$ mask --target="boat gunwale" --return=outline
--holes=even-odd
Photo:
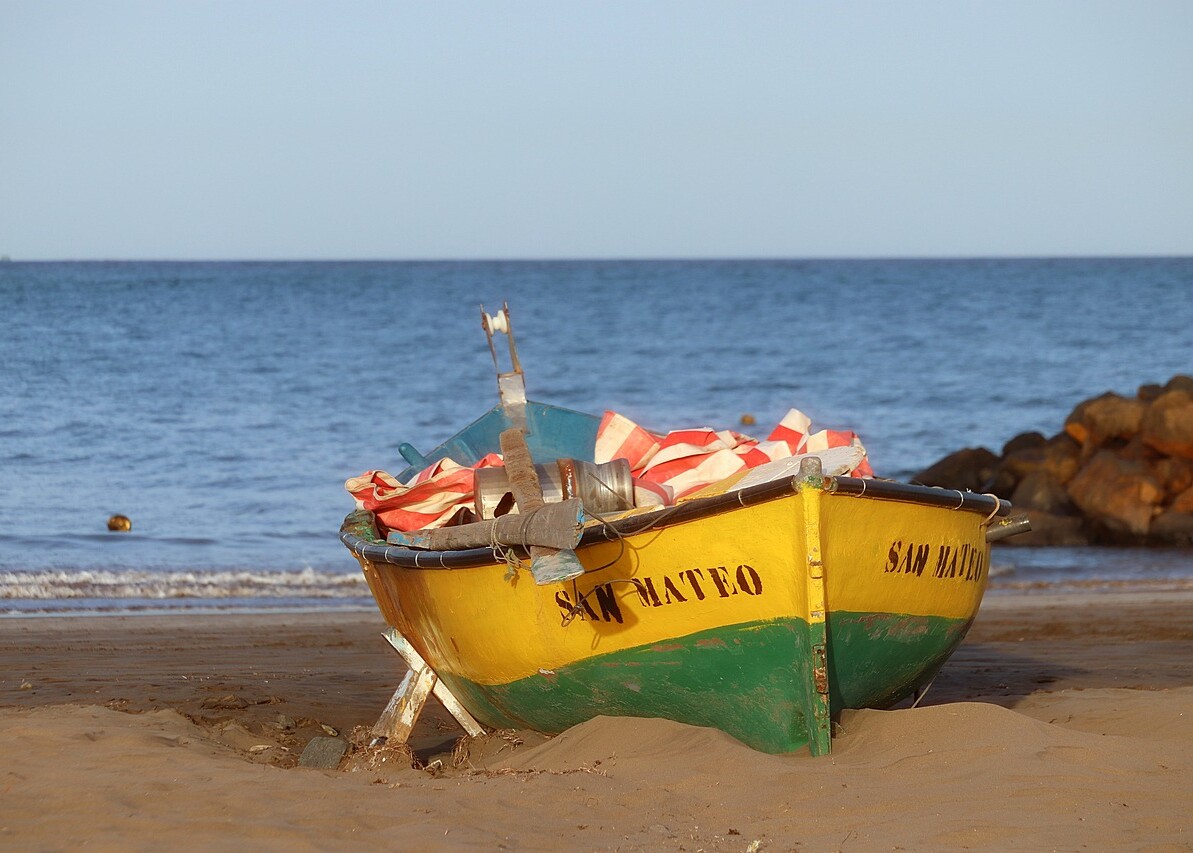
[[[634,514],[585,526],[577,548],[609,541],[700,519],[738,508],[744,508],[796,494],[804,487],[805,479],[794,476],[722,494],[685,501],[644,514]],[[822,490],[831,494],[881,500],[888,500],[983,514],[989,517],[1007,516],[1012,507],[1010,502],[991,495],[885,480],[840,476],[823,478]],[[486,547],[449,551],[420,550],[381,542],[371,542],[354,532],[367,522],[376,531],[375,515],[370,511],[357,510],[346,517],[339,534],[341,542],[355,555],[373,562],[414,569],[457,569],[482,567],[505,563],[505,556],[492,548]],[[521,548],[513,551],[524,559],[528,556]]]

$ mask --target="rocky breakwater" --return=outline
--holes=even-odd
[[[1061,431],[1050,438],[1036,432],[1018,435],[1005,445],[1000,456],[985,448],[970,448],[951,454],[912,478],[921,484],[995,494],[1014,503],[1014,515],[1026,514],[1032,521],[1032,532],[1006,540],[1013,545],[1085,545],[1089,544],[1193,546],[1193,377],[1178,374],[1165,385],[1143,385],[1133,399],[1110,393],[1081,402],[1066,420]]]

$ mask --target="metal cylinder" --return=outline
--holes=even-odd
[[[620,459],[601,464],[571,459],[560,459],[553,463],[535,465],[546,503],[554,503],[573,498],[579,498],[587,512],[597,514],[615,512],[632,508],[634,504],[633,484],[628,461]],[[475,473],[475,512],[480,519],[491,519],[518,510],[514,503],[506,470],[500,467],[477,469]]]
[[[634,507],[634,494],[630,465],[626,459],[616,459],[600,464],[571,459],[559,459],[556,464],[560,472],[564,498],[576,497],[580,499],[586,511],[595,515],[626,510]]]
[[[1026,516],[1018,516],[1009,518],[1001,519],[987,528],[986,533],[986,541],[991,543],[1023,533],[1029,532],[1031,528],[1030,519]]]
[[[483,468],[475,470],[475,512],[480,519],[489,519],[518,510],[514,503],[507,472],[503,466],[494,468]],[[555,464],[543,465],[536,463],[535,467],[543,492],[543,498],[546,503],[561,502],[564,498],[559,470]]]

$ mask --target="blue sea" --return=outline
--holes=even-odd
[[[0,263],[0,614],[140,612],[177,609],[371,608],[357,564],[337,540],[338,523],[353,506],[342,482],[371,468],[401,471],[400,442],[429,450],[496,402],[496,382],[478,311],[508,302],[531,398],[593,412],[613,408],[656,430],[693,426],[731,427],[763,436],[790,406],[806,411],[815,426],[856,430],[879,476],[906,478],[955,449],[982,445],[997,452],[1013,435],[1032,430],[1054,435],[1076,403],[1109,390],[1131,396],[1139,386],[1193,371],[1193,259],[1140,259],[210,263],[158,262]],[[1005,549],[993,557],[993,586],[1054,588],[1193,583],[1193,552],[1138,549]],[[131,533],[109,533],[105,521],[116,512],[132,518]],[[758,425],[738,426],[748,412]]]

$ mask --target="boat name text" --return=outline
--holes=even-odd
[[[651,608],[702,601],[708,598],[727,598],[740,594],[755,596],[763,593],[763,579],[753,567],[742,564],[731,570],[724,566],[688,569],[659,577],[635,578],[620,582],[632,584],[642,606]],[[574,602],[568,590],[559,590],[554,599],[564,615],[569,616],[579,607],[582,612],[581,618],[597,621],[623,623],[624,617],[612,583],[598,584]]]
[[[936,579],[976,583],[981,581],[985,575],[987,557],[985,548],[964,544],[928,544],[909,541],[895,540],[889,548],[884,574],[899,574],[915,577],[927,576]]]

